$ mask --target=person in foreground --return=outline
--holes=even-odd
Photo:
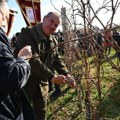
[[[60,23],[60,17],[58,13],[54,12],[49,12],[48,14],[44,16],[43,21],[44,22],[39,23],[36,25],[32,27],[30,27],[22,28],[22,29],[21,33],[20,33],[16,43],[16,47],[14,52],[16,57],[20,49],[26,45],[30,45],[32,49],[32,52],[33,56],[29,62],[31,66],[31,69],[32,73],[30,77],[30,79],[25,88],[24,88],[29,98],[32,102],[33,107],[37,120],[45,120],[46,118],[46,104],[48,92],[48,82],[51,82],[57,84],[55,85],[60,85],[68,82],[67,81],[67,80],[71,81],[69,83],[71,87],[75,87],[76,85],[74,78],[69,74],[65,67],[65,66],[61,60],[61,59],[58,53],[58,47],[54,47],[57,45],[57,42],[54,35],[51,34],[53,34]]]
[[[30,66],[27,60],[24,60],[32,57],[31,49],[30,46],[25,46],[27,47],[22,48],[18,54],[18,58],[16,60],[15,58],[8,41],[8,39],[4,30],[3,29],[3,23],[7,23],[5,25],[6,28],[8,26],[9,16],[9,9],[6,0],[0,0],[0,120],[35,120],[35,118],[30,104],[26,96],[22,90],[22,88],[26,83],[30,74]]]

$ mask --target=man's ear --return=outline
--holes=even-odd
[[[1,26],[5,33],[7,33],[8,29],[8,22],[7,18],[3,13],[2,18],[2,25]]]

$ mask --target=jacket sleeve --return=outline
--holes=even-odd
[[[57,71],[57,73],[65,75],[69,72],[68,71],[62,57],[59,52],[58,49],[58,47],[55,47],[55,52],[54,59],[52,63],[52,68]],[[52,38],[55,46],[58,45],[58,41],[56,37],[55,39],[55,37],[53,34]]]
[[[34,74],[38,80],[41,80],[41,78],[43,82],[46,82],[47,79],[51,79],[53,76],[54,75],[52,71],[49,69],[47,67],[40,59],[41,58],[37,56],[39,56],[39,49],[38,51],[39,47],[39,43],[38,45],[36,42],[38,38],[34,31],[30,32],[32,31],[28,29],[23,29],[18,38],[15,50],[14,49],[15,56],[16,56],[21,48],[27,45],[30,45],[32,49],[33,58],[29,61],[31,68],[32,74]],[[42,81],[37,81],[40,82]]]
[[[59,52],[55,57],[54,62],[53,60],[52,66],[57,72],[57,73],[65,75],[69,72],[68,71],[65,65],[65,64],[62,59],[60,55],[59,56]]]
[[[30,67],[29,63],[24,60],[21,58],[15,59],[14,57],[10,57],[9,55],[6,54],[11,54],[7,52],[8,53],[5,53],[7,56],[5,57],[0,56],[0,92],[3,94],[8,94],[20,89],[21,88],[24,86],[27,81],[30,74]],[[11,55],[13,56],[13,54]]]

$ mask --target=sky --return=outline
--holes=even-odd
[[[25,22],[18,6],[16,2],[16,0],[9,0],[8,5],[10,6],[8,7],[18,12],[19,13],[15,14],[15,18],[13,24],[9,37],[11,38],[16,32],[20,32],[22,27],[26,27],[26,23]],[[50,11],[58,11],[58,10],[60,11],[62,7],[62,6],[67,8],[69,7],[68,4],[65,3],[64,0],[40,0],[41,2],[41,19]],[[111,15],[109,14],[111,13],[107,13],[107,15],[104,10],[100,15],[99,14],[101,20],[106,24],[106,23]],[[120,24],[120,6],[119,9],[115,16],[115,23],[116,23]],[[96,21],[94,21],[94,25],[97,26],[99,26],[99,23]],[[98,6],[93,4],[95,9],[96,8],[98,7]],[[76,20],[80,23],[81,23],[81,20],[80,19]],[[70,2],[72,0],[65,0]],[[52,5],[50,1],[52,1],[53,5]],[[95,2],[95,0],[92,1]],[[54,4],[55,8],[53,6]],[[55,9],[56,7],[57,9],[57,10]],[[102,1],[104,0],[100,0]],[[117,0],[115,0],[113,0],[115,1]],[[118,0],[119,2],[120,0]]]

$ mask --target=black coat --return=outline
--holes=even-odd
[[[22,87],[24,86],[28,79],[30,74],[30,64],[21,58],[15,59],[12,51],[11,50],[7,37],[0,27],[0,120],[35,120],[31,107],[23,91],[22,92]]]
[[[116,41],[119,46],[120,46],[120,37],[119,33],[117,33],[113,35],[114,40]]]

